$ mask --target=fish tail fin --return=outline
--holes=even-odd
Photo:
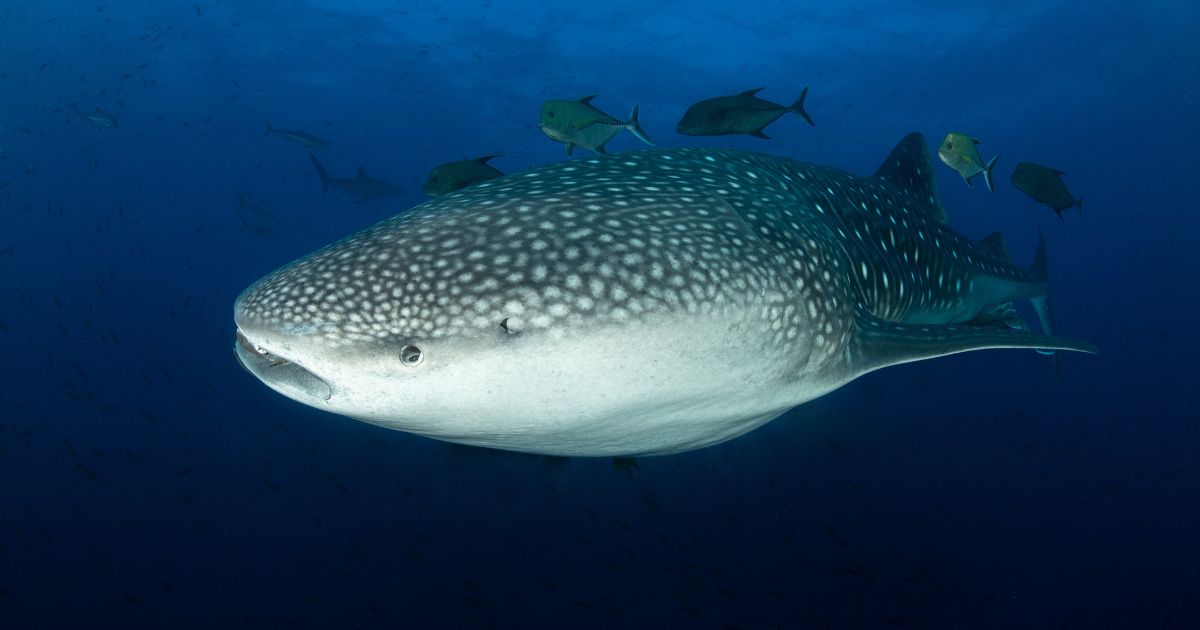
[[[329,189],[331,181],[330,175],[323,166],[311,152],[309,156],[317,171],[322,183],[322,192],[327,193]]]
[[[248,201],[243,194],[239,191],[235,190],[235,194],[237,195],[238,199],[238,209],[244,208],[248,205]]]
[[[1048,257],[1045,243],[1044,234],[1039,226],[1039,239],[1038,248],[1030,272],[1041,282],[1046,286],[1043,293],[1030,299],[1031,303],[1038,318],[1043,334],[1052,336],[1056,335],[1057,331],[1049,282],[1048,265]],[[1047,350],[1039,350],[1040,354],[1054,355],[1054,352]],[[1055,362],[1055,371],[1057,374],[1057,356]]]
[[[636,103],[632,109],[626,128],[638,138],[648,145],[655,146],[649,138],[641,126],[639,116],[639,107]]]
[[[788,109],[793,112],[799,115],[812,126],[815,126],[815,123],[811,117],[804,108],[804,104],[809,88],[807,85],[798,97]]]
[[[265,137],[271,134],[274,130],[268,119],[264,119],[265,128],[260,137]]]
[[[999,157],[995,155],[986,165],[983,171],[986,186],[990,192],[994,192],[993,172]]]
[[[1076,202],[1076,204],[1075,204],[1077,208],[1079,213],[1082,214],[1082,210],[1083,202],[1082,195]]]

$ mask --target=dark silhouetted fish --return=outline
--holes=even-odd
[[[72,104],[72,110],[77,114],[87,120],[94,125],[101,128],[119,128],[119,123],[118,116],[102,109],[98,107],[92,111],[86,112],[79,110],[75,104]]]
[[[239,191],[234,190],[238,200],[238,204],[237,209],[242,213],[250,215],[269,222],[275,222],[277,219],[275,215],[261,205],[252,202]]]
[[[1058,217],[1063,220],[1062,211],[1072,207],[1076,207],[1082,210],[1082,197],[1074,199],[1065,184],[1059,179],[1065,174],[1055,169],[1029,162],[1020,162],[1011,177],[1011,181],[1014,186],[1035,200],[1053,209]]]
[[[805,87],[798,98],[789,107],[761,99],[755,95],[764,88],[752,89],[736,95],[707,99],[691,105],[677,125],[677,132],[684,135],[701,136],[713,136],[739,134],[768,139],[763,130],[786,113],[795,113],[812,125],[816,125],[803,107],[809,87]]]
[[[301,130],[290,130],[275,128],[265,119],[265,129],[262,136],[275,135],[287,141],[312,149],[323,149],[328,148],[329,142],[307,133]]]
[[[374,199],[398,196],[404,193],[403,189],[388,182],[368,176],[363,166],[359,166],[356,176],[347,178],[331,177],[321,163],[310,153],[310,158],[316,169],[321,180],[323,192],[327,192],[331,188],[335,188],[359,197],[358,204]]]
[[[487,163],[488,161],[500,155],[487,155],[475,159],[455,161],[437,166],[431,172],[422,188],[424,194],[431,197],[439,196],[462,189],[473,184],[503,176],[502,172]]]

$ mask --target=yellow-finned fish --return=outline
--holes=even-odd
[[[979,140],[959,132],[951,132],[945,137],[938,150],[938,156],[945,164],[955,170],[964,180],[969,187],[973,187],[972,178],[982,173],[989,192],[994,192],[993,171],[999,156],[994,157],[984,165],[976,145],[980,144]]]
[[[575,100],[549,100],[544,102],[541,108],[539,123],[539,129],[551,139],[566,144],[566,152],[569,157],[577,145],[600,154],[606,153],[605,145],[623,129],[627,129],[638,138],[649,145],[654,146],[640,125],[638,105],[634,106],[627,122],[621,121],[589,104],[598,95],[591,95]]]

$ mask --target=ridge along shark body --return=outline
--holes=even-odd
[[[459,443],[526,452],[570,456],[638,456],[682,452],[729,440],[877,368],[964,351],[991,348],[1095,351],[1092,345],[1013,328],[986,316],[1018,299],[1031,299],[1051,326],[1043,248],[1032,272],[1012,265],[994,237],[976,244],[948,228],[934,185],[927,147],[919,134],[909,134],[872,177],[751,152],[698,148],[648,149],[556,164],[480,183],[424,204],[282,267],[245,290],[235,304],[236,354],[244,367],[278,392],[312,406],[380,425]]]

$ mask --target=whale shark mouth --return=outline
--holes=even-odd
[[[234,349],[236,359],[243,368],[269,386],[286,395],[301,402],[307,402],[314,398],[323,402],[328,402],[332,396],[332,389],[326,381],[300,365],[282,356],[273,353],[253,342],[239,329],[236,332],[236,341]]]

